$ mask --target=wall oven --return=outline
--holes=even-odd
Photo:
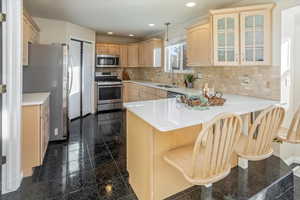
[[[97,68],[112,67],[119,67],[119,56],[111,55],[97,55],[96,58],[96,66]]]

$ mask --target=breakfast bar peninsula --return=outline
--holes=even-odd
[[[168,164],[163,158],[164,154],[170,150],[183,146],[193,144],[196,140],[199,133],[208,121],[219,115],[225,113],[230,113],[242,116],[244,127],[244,134],[247,134],[249,119],[259,112],[277,103],[274,101],[268,100],[236,95],[224,95],[227,101],[224,106],[210,107],[206,110],[196,110],[189,108],[182,104],[177,102],[175,98],[148,101],[125,103],[127,115],[127,167],[129,174],[129,181],[139,200],[161,200],[184,190],[192,186],[184,177],[180,172]],[[236,154],[232,154],[232,167],[236,167],[238,162],[238,158]]]

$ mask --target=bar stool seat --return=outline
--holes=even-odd
[[[224,178],[229,174],[231,169],[231,165],[228,165],[226,170],[222,173],[215,177],[209,178],[204,179],[199,176],[201,174],[200,170],[201,168],[201,164],[202,164],[199,158],[197,159],[195,168],[196,172],[195,171],[196,176],[192,177],[191,177],[193,169],[192,166],[192,157],[194,145],[189,145],[191,146],[186,146],[172,150],[165,154],[164,159],[167,162],[181,172],[186,180],[195,185],[205,185],[213,183],[223,179]]]
[[[292,121],[289,128],[283,128],[285,127],[280,128],[277,138],[278,140],[289,143],[294,144],[300,144],[300,105],[299,107],[295,113],[293,117]]]
[[[241,157],[247,160],[256,161],[262,160],[267,158],[271,156],[272,156],[273,152],[274,152],[272,148],[271,148],[266,152],[263,154],[259,154],[259,155],[253,152],[253,154],[249,153],[250,152],[245,153],[244,148],[247,146],[250,139],[249,140],[249,136],[243,135],[242,134],[239,140],[239,144],[237,146],[236,151],[240,157]]]
[[[248,136],[243,135],[239,140],[239,143],[236,148],[236,152],[241,158],[246,159],[252,161],[257,161],[265,159],[269,157],[273,154],[272,141],[277,137],[279,128],[281,127],[284,118],[285,112],[283,108],[274,106],[271,106],[260,113],[260,114],[250,128]]]
[[[194,185],[202,185],[209,186],[227,176],[231,170],[231,159],[236,145],[241,133],[242,125],[242,121],[239,116],[231,114],[223,114],[218,116],[210,122],[206,124],[202,131],[199,134],[194,144],[181,147],[166,152],[163,159],[171,166],[178,170],[184,177],[187,181]]]

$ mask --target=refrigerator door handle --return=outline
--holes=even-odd
[[[71,75],[69,88],[68,92],[68,96],[69,98],[73,85],[73,75],[74,77],[73,73],[74,75],[73,62],[71,54],[69,57],[70,61],[70,66],[69,67],[71,70]]]

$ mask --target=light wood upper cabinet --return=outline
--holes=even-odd
[[[239,14],[235,13],[233,14],[227,14],[217,15],[213,16],[214,30],[214,64],[217,65],[223,65],[221,66],[230,65],[239,65]]]
[[[156,38],[152,39],[145,41],[139,43],[139,65],[142,67],[161,67],[162,65],[162,53],[163,43],[161,39],[157,39]]]
[[[39,43],[39,35],[40,29],[26,10],[24,10],[23,13],[23,66],[28,66],[28,50],[30,42],[32,44]]]
[[[271,13],[265,10],[263,11],[241,12],[240,16],[241,32],[241,63],[244,65],[267,65],[271,64],[271,55],[272,51],[271,46]]]
[[[96,51],[98,55],[120,55],[120,45],[116,44],[111,44],[101,43],[97,43],[96,46]]]
[[[272,50],[271,46],[272,36],[271,32],[272,28],[272,10],[275,4],[263,4],[259,5],[234,8],[229,8],[218,10],[211,10],[213,21],[213,37],[214,45],[213,49],[214,65],[220,66],[224,66],[228,65],[232,66],[237,65],[272,65]]]
[[[187,44],[187,65],[192,67],[205,66],[211,65],[211,51],[212,39],[211,28],[210,24],[206,24],[202,25],[198,25],[187,29],[187,40],[186,38]]]
[[[137,43],[133,43],[135,44],[129,44],[128,47],[128,67],[138,67],[139,65],[139,44]]]
[[[127,67],[128,65],[128,46],[126,45],[120,45],[120,66],[123,67]]]

